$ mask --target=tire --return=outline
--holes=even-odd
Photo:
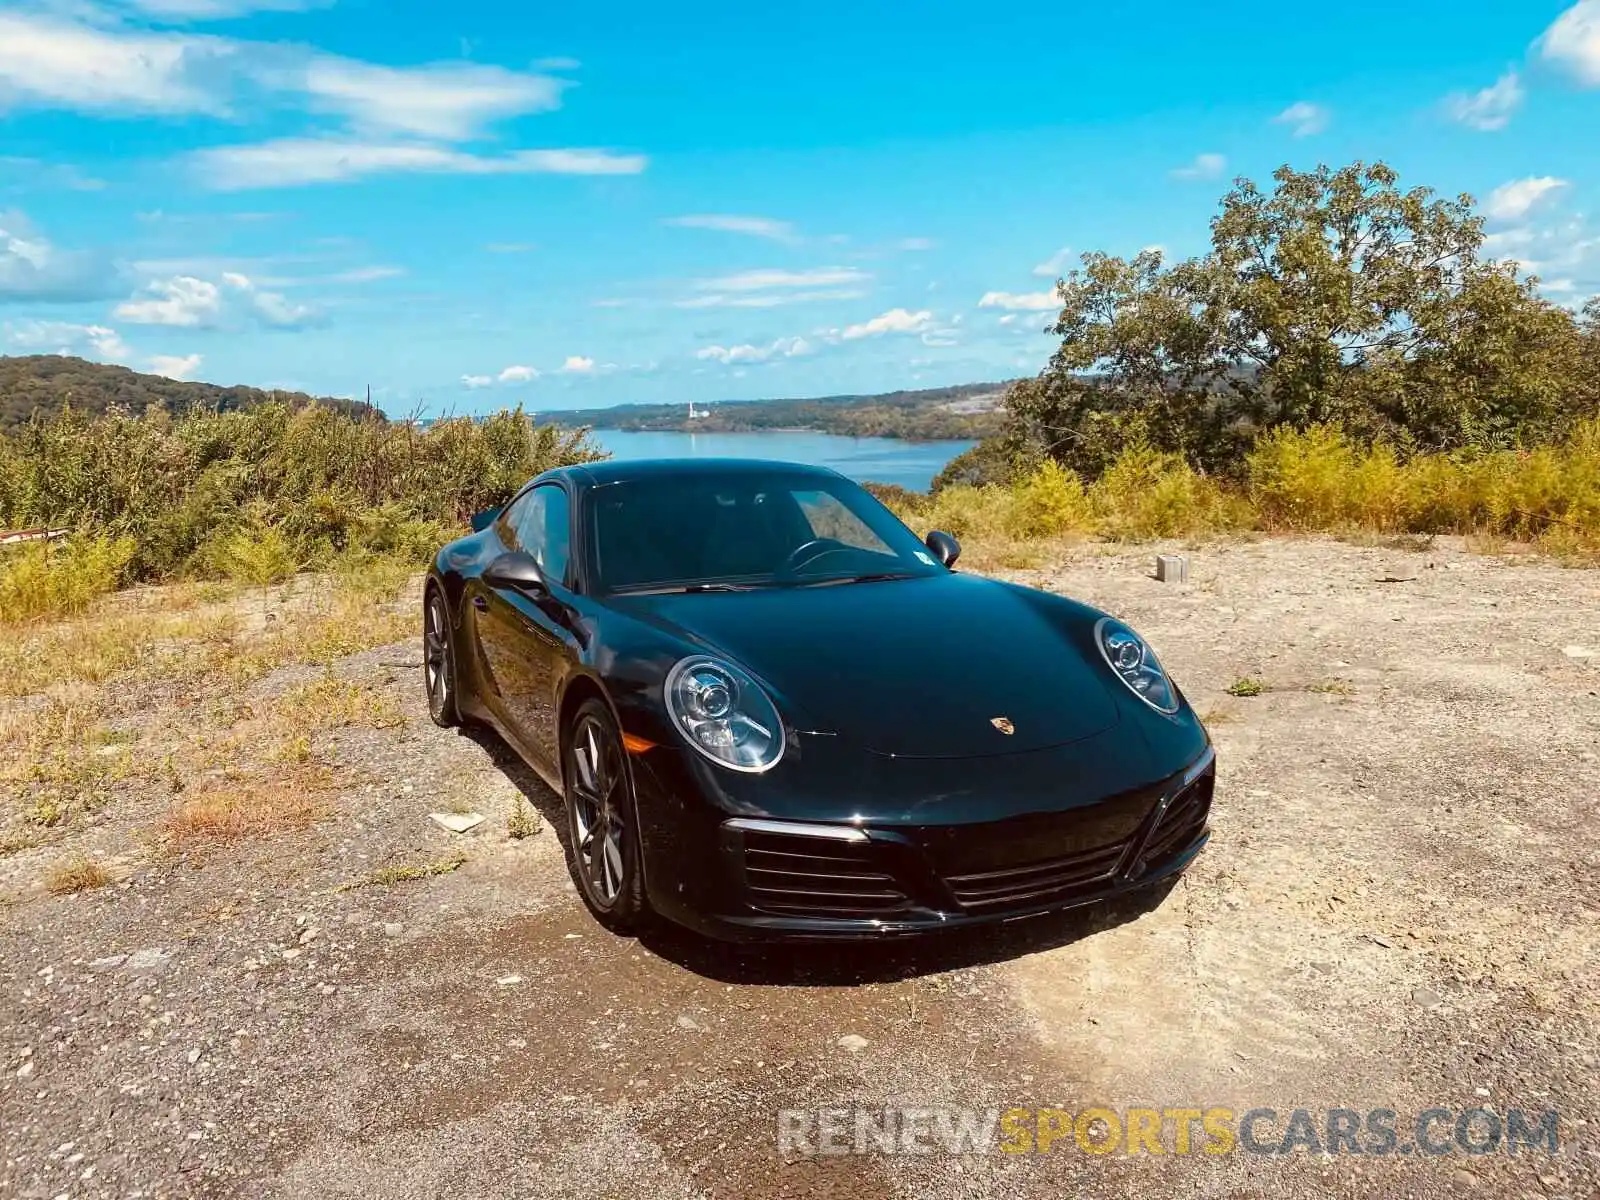
[[[637,930],[648,916],[639,856],[637,808],[631,773],[619,730],[607,704],[593,697],[578,707],[562,737],[564,795],[568,824],[567,853],[569,868],[585,904],[600,922],[619,934]]]
[[[452,728],[462,724],[458,702],[458,679],[447,604],[439,588],[429,587],[424,602],[423,640],[423,678],[430,717],[439,727]]]

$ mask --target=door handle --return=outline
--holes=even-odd
[[[485,597],[481,595],[475,595],[472,600],[473,605],[476,610],[483,612],[488,611],[488,603]]]

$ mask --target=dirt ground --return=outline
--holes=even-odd
[[[1191,547],[1191,584],[1164,585],[1149,577],[1154,548],[1082,548],[1063,567],[1014,577],[1104,606],[1146,633],[1210,726],[1220,756],[1213,843],[1179,885],[1156,898],[912,946],[764,951],[718,947],[669,931],[623,940],[595,925],[573,892],[557,838],[558,804],[490,735],[438,731],[425,717],[415,646],[406,641],[339,660],[334,672],[398,707],[399,717],[316,734],[314,758],[338,765],[337,790],[323,817],[302,830],[174,848],[161,834],[173,796],[139,783],[65,839],[0,857],[0,1196],[9,1197],[1119,1197],[1592,1196],[1600,1194],[1600,760],[1600,573],[1471,554],[1444,539],[1425,549],[1301,539]],[[1050,1154],[777,1154],[776,1111],[838,1104],[1042,1108],[1395,1109],[1402,1125],[1426,1108],[1558,1111],[1559,1154],[1084,1154],[1069,1138]],[[158,756],[190,698],[142,684],[120,690],[110,720],[138,756]],[[79,850],[112,865],[113,883],[53,896],[41,882],[52,864]],[[302,665],[257,678],[234,700],[262,700],[317,675]],[[429,812],[472,807],[487,819],[464,836],[438,828]],[[543,830],[516,840],[506,835],[519,796],[543,816]],[[407,881],[373,871],[432,865],[439,872]],[[1260,695],[1227,694],[1242,679],[1260,680]]]

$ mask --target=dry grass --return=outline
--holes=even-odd
[[[398,864],[380,868],[361,878],[342,885],[336,890],[343,892],[374,886],[390,887],[400,883],[424,879],[454,872],[468,861],[468,855],[458,851],[446,858],[422,865],[408,865]]]
[[[84,856],[79,856],[57,864],[50,868],[45,877],[45,887],[50,894],[60,896],[73,894],[102,887],[112,882],[113,876],[104,866]]]
[[[519,840],[538,833],[541,827],[541,819],[537,813],[527,802],[525,797],[518,793],[513,803],[508,819],[507,835],[514,840]]]
[[[276,718],[298,733],[339,727],[360,725],[375,728],[395,728],[404,724],[404,717],[394,699],[354,682],[338,679],[329,672],[315,682],[294,688],[278,701],[273,709]]]
[[[266,836],[305,829],[327,813],[332,785],[331,773],[315,768],[301,768],[259,777],[209,781],[183,795],[165,823],[166,832],[180,848],[189,843]]]
[[[1470,457],[1424,454],[1402,460],[1392,447],[1362,447],[1335,428],[1279,429],[1261,438],[1248,458],[1246,479],[1231,484],[1199,474],[1178,457],[1135,445],[1090,484],[1052,462],[1008,485],[950,486],[929,497],[901,496],[894,501],[901,518],[920,529],[943,528],[967,543],[966,561],[975,568],[1034,568],[1049,558],[1055,547],[1091,536],[1118,541],[1185,538],[1250,530],[1327,532],[1400,549],[1426,549],[1437,533],[1469,534],[1489,553],[1532,547],[1578,566],[1600,563],[1600,419],[1591,419],[1563,444]]]

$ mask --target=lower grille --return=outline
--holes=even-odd
[[[830,839],[751,831],[743,834],[743,867],[752,906],[773,914],[865,918],[889,916],[905,911],[911,904],[893,876],[884,872],[874,858],[874,848],[868,843],[837,842]]]
[[[1093,850],[1021,866],[969,874],[947,876],[944,881],[963,908],[977,911],[1035,903],[1042,904],[1100,890],[1110,879],[1125,853],[1127,844],[1125,840]]]
[[[1141,861],[1148,866],[1154,866],[1190,845],[1205,827],[1209,815],[1215,776],[1208,773],[1188,785],[1174,797],[1151,835],[1141,856]]]

